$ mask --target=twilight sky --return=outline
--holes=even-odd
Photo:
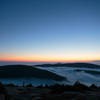
[[[100,60],[100,0],[0,0],[0,60],[3,61],[56,61],[74,61],[93,60]]]

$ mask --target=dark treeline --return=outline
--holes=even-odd
[[[100,65],[93,64],[89,63],[57,63],[55,64],[46,64],[36,65],[34,66],[43,67],[73,67],[86,68],[100,68]]]
[[[23,100],[21,99],[16,99],[17,97],[15,95],[15,99],[14,99],[10,99],[14,96],[10,94],[9,96],[9,91],[6,90],[6,88],[15,88],[20,91],[19,98],[20,96],[22,97],[20,98],[24,98],[23,95],[24,97],[26,92],[28,94],[26,95],[35,94],[37,93],[38,94],[30,97],[31,99],[28,98],[24,100],[100,100],[100,87],[96,86],[93,83],[91,86],[87,86],[83,84],[79,83],[81,82],[77,82],[73,85],[65,85],[61,84],[63,85],[58,84],[47,86],[49,85],[40,85],[35,87],[34,85],[30,84],[21,86],[17,86],[13,84],[9,84],[5,85],[1,83],[0,84],[0,96],[1,94],[4,95],[5,99],[3,100]],[[15,94],[17,94],[16,92]]]

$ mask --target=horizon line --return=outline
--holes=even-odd
[[[40,62],[43,63],[41,62],[46,63],[48,62],[49,64],[49,62],[54,63],[65,63],[78,62],[89,62],[100,61],[100,60],[46,60],[48,61],[44,60],[37,60],[39,61],[35,60],[37,61],[33,60],[32,61],[30,60],[0,60],[0,62],[38,62],[36,63]]]

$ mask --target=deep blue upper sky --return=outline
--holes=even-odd
[[[25,58],[38,58],[43,58],[50,59],[48,58],[59,59],[67,59],[65,60],[72,59],[94,59],[99,60],[100,58],[100,0],[0,0],[0,59],[2,60],[7,58],[16,58],[20,57]]]

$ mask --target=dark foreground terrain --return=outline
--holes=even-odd
[[[4,85],[1,83],[0,84],[0,100],[100,100],[100,87],[96,87],[95,85],[91,85],[90,87],[84,85],[78,82],[76,82],[73,86],[69,85],[60,85],[58,84],[50,86],[41,86],[43,85],[35,87],[31,84],[24,86],[16,86],[12,84]]]
[[[44,70],[36,68],[32,66],[24,65],[7,65],[5,66],[0,66],[0,78],[32,78],[47,79],[52,80],[61,81],[68,80],[64,77],[51,72]]]

